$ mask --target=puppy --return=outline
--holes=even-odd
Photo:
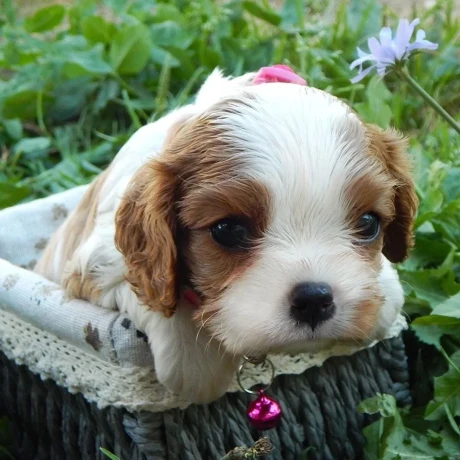
[[[339,341],[364,343],[382,336],[398,315],[403,303],[403,291],[390,262],[402,262],[412,245],[412,228],[417,202],[404,143],[396,132],[365,124],[345,103],[320,90],[295,84],[275,83],[253,85],[254,73],[227,79],[217,70],[206,81],[194,102],[137,131],[121,150],[107,170],[97,177],[76,209],[51,240],[35,271],[62,285],[68,295],[126,313],[148,337],[158,380],[182,398],[194,402],[211,402],[226,392],[242,355],[256,356],[276,352],[318,351]]]

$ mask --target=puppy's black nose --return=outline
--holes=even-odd
[[[310,282],[300,284],[295,287],[291,294],[291,315],[296,321],[309,324],[313,330],[321,323],[331,318],[335,312],[335,306],[333,300],[332,288],[327,283],[320,283]]]

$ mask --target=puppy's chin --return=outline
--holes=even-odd
[[[267,340],[264,346],[259,343],[257,345],[253,344],[243,344],[239,345],[236,343],[232,344],[224,340],[224,349],[233,354],[238,355],[247,355],[284,354],[293,355],[301,353],[318,353],[325,350],[328,350],[337,345],[365,346],[369,344],[377,338],[374,332],[364,336],[360,333],[334,337],[323,337],[317,336],[311,337],[311,332],[307,331],[297,334],[293,331],[292,337],[284,340],[276,339],[271,342]],[[299,334],[306,337],[302,339],[298,339]]]
[[[350,324],[347,332],[340,334],[333,331],[333,324],[325,325],[322,332],[320,326],[314,334],[308,326],[298,326],[291,323],[288,327],[282,328],[274,324],[272,334],[265,334],[255,325],[249,325],[243,330],[235,334],[225,334],[220,337],[211,324],[211,334],[218,337],[222,344],[222,349],[235,356],[256,356],[270,354],[285,354],[292,355],[300,353],[317,353],[329,349],[337,345],[366,346],[382,335],[384,329],[375,326],[376,323],[369,319],[368,322],[369,326],[365,330]],[[376,309],[376,317],[381,309]]]

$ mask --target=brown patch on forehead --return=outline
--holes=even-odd
[[[185,280],[189,279],[207,304],[216,300],[235,278],[242,275],[253,262],[257,254],[256,245],[268,225],[270,206],[269,192],[263,184],[245,174],[245,165],[229,134],[216,121],[231,115],[238,108],[234,103],[216,108],[216,112],[190,123],[181,129],[171,143],[156,167],[178,178],[176,186],[176,210],[178,222],[177,239],[180,257],[179,266]],[[241,218],[247,224],[254,242],[254,247],[244,251],[228,251],[216,244],[210,235],[210,227],[218,221],[227,217]]]
[[[230,216],[236,216],[244,218],[250,225],[255,235],[259,237],[267,227],[269,214],[269,192],[261,183],[251,179],[244,179],[230,178],[235,172],[230,169],[228,173],[229,177],[214,181],[206,180],[201,181],[199,176],[196,185],[187,192],[179,204],[179,214],[181,222],[187,227],[194,230],[206,228],[220,219]],[[207,171],[203,170],[200,175],[205,176]]]

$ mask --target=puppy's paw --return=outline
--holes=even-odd
[[[222,351],[219,343],[210,339],[209,335],[204,331],[199,332],[191,317],[191,312],[179,309],[172,318],[157,317],[155,323],[151,323],[145,328],[154,357],[155,371],[159,382],[165,386],[168,390],[176,394],[183,400],[195,403],[208,403],[216,400],[226,392],[235,374],[238,364],[238,359],[229,354]]]

